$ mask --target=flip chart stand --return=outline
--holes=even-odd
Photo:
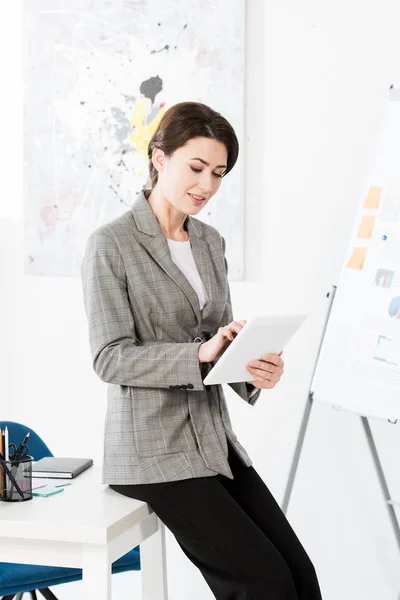
[[[314,400],[313,396],[312,387],[329,319],[337,287],[333,286],[331,292],[327,294],[330,302],[328,307],[326,319],[315,363],[306,405],[301,424],[289,474],[282,505],[282,510],[286,515],[298,467],[310,416]],[[369,423],[368,418],[360,415],[360,416],[372,457],[375,468],[380,484],[385,503],[393,529],[399,549],[400,551],[400,529],[394,507],[398,503],[391,500],[389,490]],[[398,421],[389,421],[390,423],[394,424]]]

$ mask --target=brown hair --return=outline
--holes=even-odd
[[[237,160],[239,151],[239,143],[233,127],[223,116],[206,105],[199,102],[182,102],[174,105],[166,111],[161,120],[148,145],[149,171],[149,183],[153,189],[158,179],[158,172],[152,162],[152,153],[154,148],[159,148],[168,156],[172,155],[174,151],[183,146],[191,139],[197,137],[205,137],[214,139],[224,144],[227,150],[227,167],[224,176],[233,168]]]

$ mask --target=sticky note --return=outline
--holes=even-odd
[[[363,206],[365,207],[363,208],[373,209],[377,209],[379,206],[382,189],[382,187],[372,186],[370,188]]]
[[[42,483],[38,482],[34,482],[32,485],[32,490],[41,488],[46,486],[47,484]]]
[[[352,255],[346,266],[349,269],[353,269],[360,270],[363,268],[366,252],[367,249],[358,247],[359,248],[354,248],[353,251]]]
[[[373,216],[364,216],[362,219],[359,230],[357,234],[358,239],[359,238],[371,238],[374,226],[375,221],[375,217]]]
[[[46,485],[46,486],[32,491],[32,495],[35,496],[40,496],[45,497],[62,492],[64,489],[63,487],[59,487],[57,488],[51,485]]]

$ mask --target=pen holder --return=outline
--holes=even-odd
[[[11,502],[18,502],[32,499],[32,468],[33,458],[28,455],[16,461],[10,460],[0,460],[0,501]]]

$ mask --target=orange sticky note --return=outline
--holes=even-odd
[[[346,266],[347,266],[348,269],[352,269],[361,270],[363,267],[367,248],[363,248],[357,247],[359,248],[354,248],[353,251],[352,255]]]
[[[362,219],[359,230],[357,234],[358,239],[359,238],[371,238],[374,226],[376,216],[364,216]]]
[[[378,187],[374,186],[370,188],[368,194],[364,203],[364,208],[373,209],[377,209],[379,206],[382,189],[382,187]]]

